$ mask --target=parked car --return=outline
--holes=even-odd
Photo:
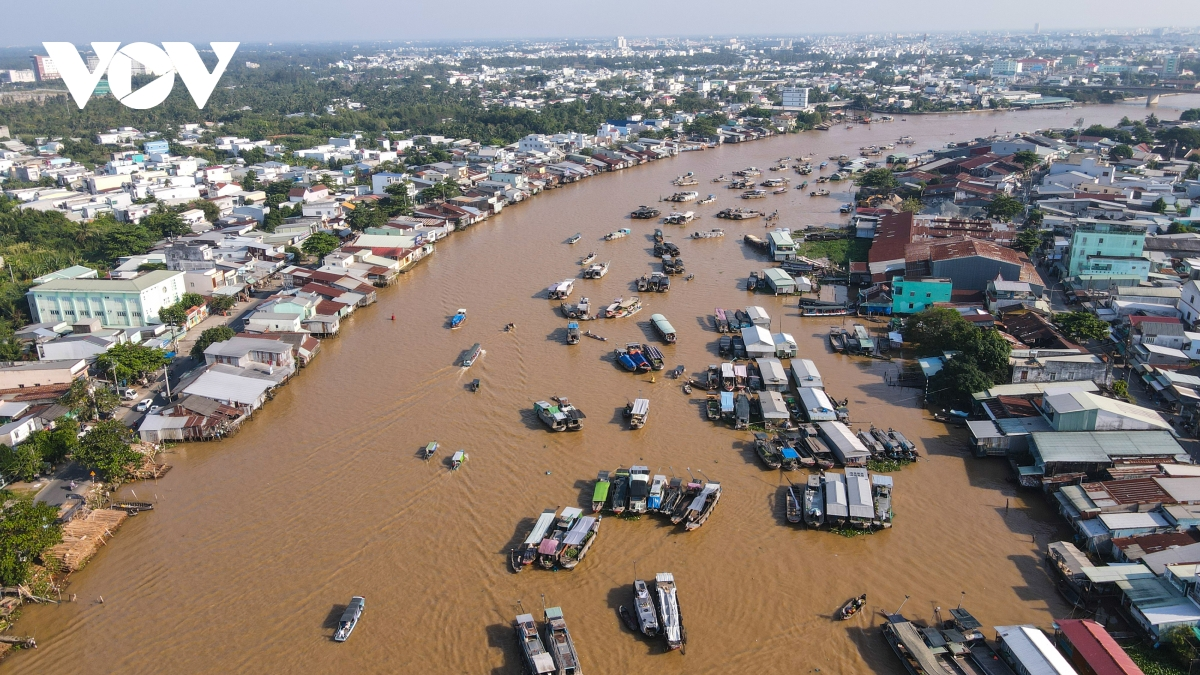
[[[135,411],[140,412],[146,412],[150,408],[153,403],[153,399],[147,399],[140,401],[135,407]]]
[[[150,407],[149,412],[151,414],[155,414],[161,411],[163,408],[162,406],[154,405]]]
[[[121,397],[125,400],[130,400],[128,401],[136,400],[138,393],[135,389],[127,388],[121,392]]]

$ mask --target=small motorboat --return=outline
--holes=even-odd
[[[845,620],[861,611],[865,604],[867,596],[865,593],[846,602],[839,611],[838,616],[839,620]]]
[[[574,244],[581,240],[583,234],[577,233],[566,240],[568,244]]]
[[[468,368],[474,364],[483,353],[480,343],[475,343],[464,358],[461,364],[463,368]]]
[[[693,388],[690,381],[689,382],[685,382],[682,386],[683,393],[691,395]]]
[[[437,451],[439,446],[438,442],[434,441],[429,443],[421,452],[421,459],[426,460],[430,459]]]
[[[333,636],[333,640],[337,642],[342,642],[346,641],[356,626],[365,608],[365,599],[361,596],[354,596],[340,617],[336,630]]]
[[[587,265],[594,261],[596,257],[596,253],[593,251],[584,256],[580,261],[580,265]]]
[[[467,316],[467,310],[460,307],[450,321],[451,330],[460,328],[465,323]]]
[[[639,579],[634,581],[634,598],[640,632],[651,638],[659,633],[659,624],[655,606],[650,590],[645,581]]]
[[[469,386],[470,391],[473,393],[477,392],[480,388],[480,380],[477,378],[473,379]]]
[[[622,621],[628,629],[634,632],[640,632],[640,630],[637,622],[630,611],[626,606],[623,605],[618,608],[618,613]]]
[[[455,452],[451,458],[451,470],[457,470],[467,461],[468,457],[467,453],[463,449]]]

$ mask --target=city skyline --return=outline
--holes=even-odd
[[[1111,1],[1039,3],[1023,0],[999,6],[957,6],[924,2],[899,8],[891,2],[862,2],[851,16],[839,7],[801,2],[784,14],[765,4],[756,10],[732,15],[720,4],[709,1],[691,4],[686,14],[672,7],[656,7],[622,1],[607,4],[603,14],[578,4],[557,6],[551,21],[533,22],[521,20],[531,5],[497,17],[494,6],[473,0],[457,4],[455,14],[446,13],[440,4],[405,1],[371,9],[372,21],[361,21],[355,5],[303,0],[287,3],[238,4],[227,2],[206,3],[203,8],[176,0],[148,5],[134,0],[118,0],[100,5],[71,0],[59,4],[53,22],[46,21],[41,6],[30,3],[15,6],[7,12],[14,25],[35,25],[39,27],[4,47],[32,46],[44,41],[147,41],[178,40],[199,41],[236,40],[249,43],[295,43],[299,42],[584,39],[655,36],[699,37],[934,32],[1022,32],[1070,30],[1142,29],[1164,27],[1194,27],[1200,24],[1200,5],[1153,0],[1141,3],[1135,16],[1129,16],[1128,5]],[[214,18],[226,11],[237,21],[180,20],[199,11]],[[496,16],[493,22],[461,22],[461,16]],[[327,20],[307,22],[293,20],[305,16],[327,16]],[[339,11],[346,11],[345,21],[336,20]],[[762,20],[769,10],[770,22]]]

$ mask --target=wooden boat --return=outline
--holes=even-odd
[[[608,337],[603,337],[596,334],[589,330],[583,334],[587,337],[601,341],[608,341]]]
[[[557,512],[555,509],[548,509],[543,511],[536,521],[529,534],[519,548],[515,550],[518,555],[513,556],[511,560],[514,564],[513,571],[518,572],[522,571],[524,567],[533,564],[537,558],[539,546],[554,523]]]
[[[577,233],[566,240],[568,244],[574,244],[581,240],[583,234]]]
[[[648,282],[648,289],[658,292],[665,292],[669,291],[671,282],[670,277],[666,274],[659,272],[655,272],[650,275]]]
[[[605,276],[609,270],[610,262],[605,262],[591,265],[583,271],[583,278],[588,279],[599,279]]]
[[[712,391],[719,389],[720,385],[720,367],[716,364],[710,364],[707,369],[705,378],[703,385],[707,390]]]
[[[458,450],[451,456],[451,470],[458,470],[468,459],[468,454],[463,450]]]
[[[740,208],[734,209],[725,209],[717,213],[716,217],[725,219],[736,220],[743,220],[756,218],[764,216],[763,212],[755,210]]]
[[[686,632],[683,625],[675,582],[672,573],[657,573],[655,580],[656,603],[659,611],[659,620],[660,630],[667,642],[669,650],[681,649],[686,642]]]
[[[628,420],[629,428],[633,430],[644,428],[648,417],[649,399],[639,398],[626,405],[625,415]]]
[[[661,507],[666,486],[666,476],[662,475],[655,475],[652,480],[647,501],[647,511],[658,511]]]
[[[713,194],[709,194],[706,198],[700,199],[697,203],[700,205],[704,205],[708,204],[715,203],[717,197]]]
[[[652,219],[659,216],[660,210],[644,205],[639,207],[630,214],[630,217],[634,219]]]
[[[916,458],[917,454],[916,446],[910,441],[900,432],[893,429],[889,428],[888,435],[898,444],[903,448],[905,454],[905,458],[911,460]]]
[[[740,195],[742,199],[760,199],[765,198],[767,193],[766,190],[756,189],[745,191]]]
[[[592,509],[594,513],[600,512],[604,507],[608,500],[610,486],[609,473],[607,470],[601,470],[598,475],[592,498]]]
[[[834,457],[832,452],[826,444],[821,439],[814,435],[810,435],[804,439],[816,460],[816,464],[822,469],[830,469],[834,467]]]
[[[572,321],[567,324],[566,343],[569,345],[573,345],[578,343],[580,338],[579,325],[576,321]]]
[[[577,653],[560,607],[552,607],[545,610],[545,635],[547,644],[555,663],[557,675],[582,675]]]
[[[662,219],[663,224],[686,224],[695,220],[697,216],[694,211],[685,211],[681,212],[677,211],[673,211]]]
[[[843,605],[839,611],[838,616],[839,620],[845,620],[861,611],[865,604],[868,595],[864,593],[856,598],[852,598]]]
[[[115,510],[123,510],[132,516],[136,515],[143,511],[150,511],[154,509],[153,503],[136,501],[117,501],[110,503],[109,508]]]
[[[523,614],[517,616],[514,624],[528,671],[535,675],[542,675],[554,672],[556,667],[553,657],[548,653],[537,630],[534,618],[531,614]]]
[[[715,228],[705,232],[694,232],[691,236],[692,239],[707,239],[724,237],[725,233],[723,229]]]
[[[540,420],[554,431],[575,431],[581,429],[582,421],[586,416],[576,408],[564,397],[551,397],[555,404],[544,401],[539,401],[534,404],[535,412]]]
[[[828,189],[822,189],[815,191],[810,192],[810,196],[814,197],[819,196],[828,196],[830,193]]]
[[[683,485],[681,497],[677,502],[670,515],[671,524],[680,524],[686,516],[689,507],[701,490],[703,486],[693,480]]]
[[[872,477],[872,494],[875,517],[872,526],[886,529],[892,527],[893,515],[891,497],[893,482],[890,476],[885,476],[876,473]]]
[[[665,343],[670,344],[676,343],[677,338],[676,331],[667,319],[661,314],[654,314],[651,318],[652,325],[662,337]]]
[[[622,228],[604,236],[604,240],[608,240],[609,241],[621,238],[627,237],[632,231],[628,228]]]
[[[565,547],[565,538],[576,522],[582,515],[582,510],[577,507],[564,507],[559,514],[552,532],[542,540],[538,547],[538,565],[545,569],[554,569],[558,564],[560,555]]]
[[[644,274],[635,281],[636,287],[639,292],[647,292],[650,288],[650,277],[648,274]]]
[[[613,477],[612,498],[612,512],[619,515],[626,511],[628,499],[630,474],[629,470],[623,469],[619,467],[614,473]]]
[[[713,513],[721,495],[721,487],[719,483],[708,482],[688,507],[684,524],[686,530],[690,531],[701,527]]]
[[[696,200],[699,196],[698,192],[692,191],[683,191],[674,193],[670,196],[665,198],[665,201],[679,203],[683,203]]]
[[[777,195],[786,193],[789,189],[787,187],[783,187],[772,191],[772,195],[773,194]]]
[[[469,368],[481,357],[484,352],[481,348],[481,343],[475,343],[468,352],[466,357],[463,360],[461,364],[463,368]]]
[[[760,432],[754,432],[754,445],[756,453],[764,464],[771,469],[777,469],[781,467],[781,458],[775,450],[771,443],[767,434]]]
[[[652,365],[642,352],[642,344],[634,342],[627,344],[624,350],[618,349],[614,351],[614,355],[619,365],[629,372],[648,372],[652,369]]]
[[[580,261],[580,265],[587,265],[594,261],[597,256],[597,254],[593,251],[582,257]]]
[[[796,487],[793,485],[789,485],[786,495],[786,518],[788,522],[793,524],[800,523],[803,517],[803,509],[801,500],[796,493]]]
[[[649,485],[650,476],[648,467],[636,465],[629,469],[629,489],[628,510],[635,514],[645,513],[648,507]]]
[[[706,415],[708,420],[713,421],[718,421],[721,417],[721,411],[719,401],[715,395],[710,394],[706,400]]]
[[[801,457],[797,450],[790,446],[785,446],[780,449],[781,465],[784,470],[789,471],[793,471],[799,468]]]
[[[832,350],[839,352],[843,352],[846,346],[843,329],[839,327],[831,327],[829,331],[829,340]]]
[[[450,321],[450,326],[453,331],[461,327],[465,322],[467,318],[467,310],[460,307]]]
[[[645,636],[654,637],[659,633],[659,624],[654,601],[649,588],[645,581],[639,579],[634,581],[634,604],[637,615],[638,628]]]
[[[725,333],[730,332],[731,326],[725,310],[721,308],[716,308],[714,311],[714,317],[715,327],[718,333]]]
[[[343,642],[347,640],[355,628],[365,608],[365,599],[361,596],[353,596],[351,600],[342,614],[338,621],[337,627],[333,636],[333,640],[337,642]]]
[[[422,450],[421,459],[426,460],[430,459],[436,452],[439,446],[438,442],[434,441],[435,442],[431,442]]]
[[[659,513],[670,515],[682,497],[683,491],[682,479],[676,477],[672,477],[663,492],[662,500],[658,509]]]
[[[472,393],[478,392],[480,388],[481,384],[480,383],[480,379],[477,378],[472,380],[469,384],[469,388]]]
[[[574,279],[567,279],[551,284],[546,291],[550,299],[564,299],[570,296],[573,291]],[[567,303],[563,303],[564,308]]]
[[[823,507],[824,501],[823,488],[820,474],[809,474],[803,496],[803,516],[806,527],[814,529],[819,529],[823,523]]]

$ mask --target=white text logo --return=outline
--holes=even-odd
[[[83,109],[106,71],[111,93],[128,108],[149,109],[163,102],[172,90],[177,72],[198,108],[203,108],[240,43],[234,42],[213,42],[209,44],[219,60],[210,74],[192,43],[164,42],[162,48],[144,41],[121,46],[119,42],[90,43],[99,63],[91,71],[73,44],[66,42],[44,42],[44,46],[79,108]],[[144,66],[146,74],[158,76],[154,81],[133,92],[131,81],[134,60]]]

